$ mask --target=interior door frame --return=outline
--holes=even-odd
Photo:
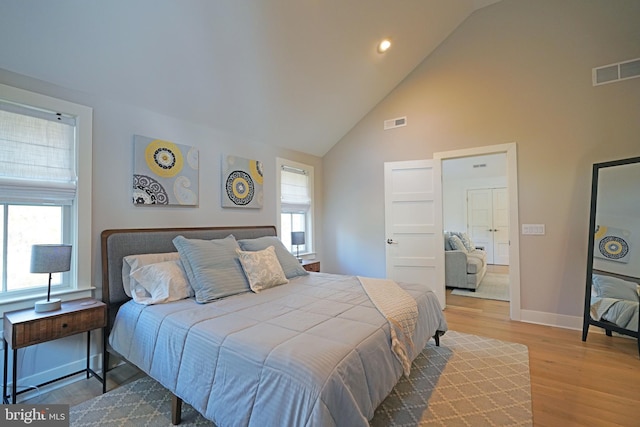
[[[442,160],[502,153],[506,153],[507,169],[507,183],[509,202],[509,257],[510,261],[509,270],[510,300],[510,319],[521,321],[520,269],[518,193],[517,170],[517,146],[515,142],[510,143],[433,153],[433,160],[440,164],[439,170],[442,170],[441,164]],[[439,191],[436,191],[436,196],[440,197],[440,203],[442,207],[442,178]],[[444,246],[442,246],[442,256],[444,259]]]

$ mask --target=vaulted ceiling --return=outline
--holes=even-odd
[[[3,0],[0,4],[0,68],[73,89],[215,128],[253,142],[269,144],[322,156],[421,62],[474,11],[500,0],[247,0],[55,0]],[[379,54],[376,50],[377,43],[384,37],[391,38],[393,45],[387,53]]]

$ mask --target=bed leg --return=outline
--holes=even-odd
[[[173,425],[177,425],[181,423],[181,415],[182,403],[182,399],[176,396],[177,395],[172,395],[172,402],[171,413],[172,413],[171,417],[171,421]]]
[[[433,336],[434,340],[435,340],[436,346],[440,346],[440,331],[436,331],[435,335]]]

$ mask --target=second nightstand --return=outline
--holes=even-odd
[[[312,272],[320,272],[320,261],[316,260],[303,260],[302,263],[303,268],[307,271]]]
[[[104,378],[100,376],[90,368],[90,334],[91,330],[107,327],[107,312],[105,303],[91,298],[86,298],[62,303],[61,309],[55,311],[36,313],[33,308],[4,313],[4,367],[3,390],[3,402],[8,403],[11,396],[11,403],[16,404],[16,395],[22,393],[16,391],[17,383],[17,353],[18,349],[80,333],[87,332],[87,368],[41,384],[38,387],[81,373],[86,372],[87,378],[92,374],[96,378],[105,385]],[[13,351],[12,366],[12,395],[7,395],[8,349],[9,345]]]

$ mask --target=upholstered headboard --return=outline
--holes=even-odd
[[[103,231],[101,235],[102,261],[102,299],[109,308],[109,328],[119,306],[130,299],[124,291],[122,279],[123,258],[128,255],[154,253],[173,252],[177,251],[172,242],[176,236],[181,235],[191,239],[213,239],[224,238],[233,233],[237,240],[276,235],[276,230],[274,226],[242,226],[238,227],[215,227],[181,228],[112,229]]]

